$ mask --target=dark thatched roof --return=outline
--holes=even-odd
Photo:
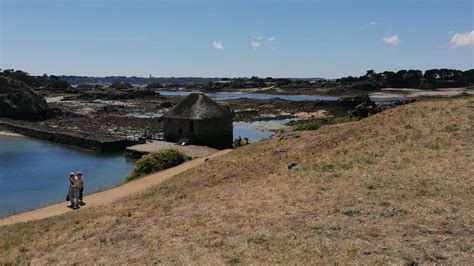
[[[171,118],[190,119],[197,120],[217,118],[232,117],[233,115],[230,111],[225,108],[221,106],[205,95],[200,93],[192,93],[163,115],[163,118]]]

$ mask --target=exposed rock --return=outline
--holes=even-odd
[[[369,105],[366,103],[362,103],[358,105],[353,109],[355,110],[350,111],[349,114],[354,117],[367,117],[368,115]]]
[[[50,114],[50,110],[45,98],[35,92],[28,86],[25,83],[4,77],[0,77],[0,117],[6,117],[16,119],[29,120],[33,121],[47,118]]]
[[[287,165],[287,170],[291,170],[295,168],[298,164],[299,163],[294,162]]]
[[[172,103],[174,102],[166,101],[162,103],[161,102],[160,107],[166,108],[169,108],[175,105]]]
[[[350,96],[346,97],[342,97],[339,101],[343,106],[350,109],[354,108],[359,105],[363,103],[367,105],[367,106],[374,105],[376,104],[369,98],[368,94],[361,94],[363,95]]]
[[[347,216],[358,216],[362,214],[360,210],[356,209],[348,209],[350,210],[343,211],[343,214]]]

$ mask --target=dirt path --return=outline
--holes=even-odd
[[[87,204],[84,208],[94,207],[110,203],[124,197],[139,193],[159,184],[168,179],[174,176],[204,163],[206,159],[217,157],[226,154],[232,150],[222,150],[206,157],[198,158],[184,163],[180,165],[142,178],[102,192],[95,193],[85,197],[84,200]],[[42,219],[74,211],[66,207],[70,202],[64,202],[38,209],[14,215],[6,218],[0,219],[0,226],[5,225]]]

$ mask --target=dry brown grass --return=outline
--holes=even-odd
[[[412,262],[466,264],[473,264],[474,228],[473,194],[474,190],[474,130],[474,99],[463,99],[422,102],[400,107],[357,122],[324,127],[317,131],[295,133],[241,148],[225,156],[210,160],[204,165],[184,173],[141,195],[119,201],[107,207],[82,209],[78,212],[34,222],[0,227],[0,262],[49,264],[54,263],[213,263],[317,263],[408,263]],[[297,166],[288,171],[287,165],[295,162]]]

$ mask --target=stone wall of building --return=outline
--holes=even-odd
[[[200,120],[194,120],[171,118],[164,118],[163,121],[164,136],[165,140],[174,142],[182,138],[188,138],[192,144],[207,146],[220,149],[232,147],[233,135],[232,117],[228,118],[219,118]]]

